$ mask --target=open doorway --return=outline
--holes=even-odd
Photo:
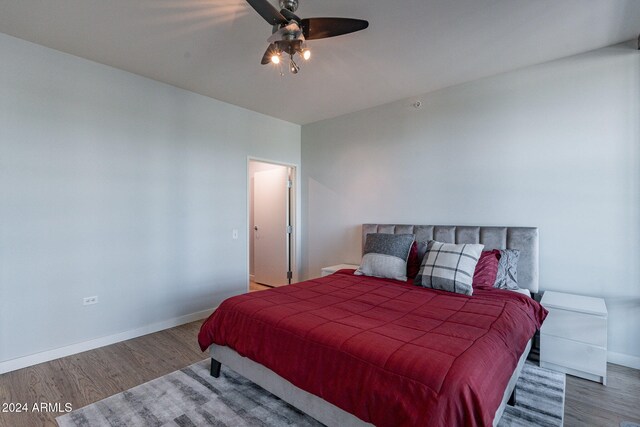
[[[293,277],[294,266],[295,222],[295,166],[250,159],[248,169],[249,197],[249,291],[260,290],[290,284]]]

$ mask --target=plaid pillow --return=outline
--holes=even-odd
[[[406,281],[407,264],[407,260],[410,250],[415,238],[414,234],[394,234],[372,233],[367,234],[362,261],[361,265],[354,274],[385,278],[389,278]]]
[[[484,247],[482,244],[452,244],[433,241],[429,241],[427,250],[420,271],[416,277],[414,283],[419,286],[436,289],[468,295],[472,295],[473,291],[472,282],[475,268]]]

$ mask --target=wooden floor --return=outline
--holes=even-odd
[[[618,427],[621,421],[631,421],[640,424],[640,371],[609,363],[607,367],[607,386],[603,386],[597,383],[568,375],[565,401],[565,427],[582,426],[607,426]]]
[[[27,403],[30,407],[36,402],[60,403],[62,407],[68,402],[76,409],[96,401],[204,359],[207,355],[199,350],[196,339],[201,321],[198,321],[102,348],[59,359],[9,373],[0,376],[0,403]],[[565,410],[565,426],[619,426],[620,421],[626,420],[640,423],[640,371],[608,364],[608,387],[593,382],[568,376]],[[0,427],[32,427],[54,425],[57,413],[32,413],[10,414],[0,412]]]
[[[207,358],[207,354],[200,351],[197,342],[197,335],[201,320],[174,328],[71,356],[0,375],[0,405],[5,402],[27,403],[29,407],[38,402],[59,403],[70,403],[76,409]],[[0,408],[0,427],[23,427],[58,426],[54,418],[62,414],[54,413],[26,413],[14,414],[2,413]]]
[[[269,286],[260,284],[250,280],[249,291],[252,292],[270,289],[272,288]]]

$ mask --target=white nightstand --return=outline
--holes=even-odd
[[[356,269],[360,266],[359,265],[347,264],[340,264],[331,266],[321,268],[321,277],[324,277],[332,274],[339,270],[344,269]]]
[[[550,312],[540,331],[540,366],[606,384],[607,352],[607,309],[603,299],[550,291],[546,291],[540,303]]]

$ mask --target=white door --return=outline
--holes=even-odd
[[[288,218],[288,168],[283,166],[273,169],[254,173],[254,277],[255,282],[272,286],[279,286],[288,284],[287,274],[289,267],[289,261],[288,248],[289,236],[287,232]]]

